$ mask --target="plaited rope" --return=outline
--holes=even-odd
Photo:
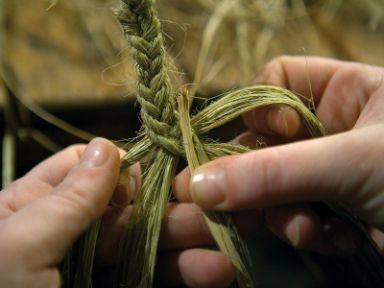
[[[150,287],[153,283],[157,249],[157,242],[159,238],[161,222],[168,200],[178,156],[186,158],[191,170],[215,157],[250,151],[245,147],[236,144],[215,146],[201,139],[200,135],[249,110],[269,103],[290,105],[307,119],[307,123],[317,136],[322,135],[322,126],[294,94],[284,89],[267,86],[254,86],[232,92],[204,109],[190,119],[187,105],[179,105],[180,112],[176,108],[175,93],[172,88],[168,74],[168,64],[159,22],[154,5],[155,0],[123,0],[118,16],[125,36],[129,42],[136,67],[138,79],[137,86],[137,99],[141,106],[142,131],[141,140],[130,149],[122,161],[121,170],[148,155],[150,159],[148,163],[142,186],[136,197],[132,214],[122,244],[122,270],[119,275],[119,287]],[[250,258],[247,249],[228,214],[216,212],[204,212],[204,218],[220,250],[230,258],[236,270],[237,286],[246,288],[254,286]],[[186,124],[189,128],[187,134],[184,130]],[[185,94],[181,93],[184,97],[179,99],[189,99]],[[180,122],[179,112],[184,121]],[[181,135],[181,125],[184,131]],[[201,155],[194,158],[196,153]]]
[[[192,170],[204,163],[220,156],[248,152],[248,148],[237,144],[219,143],[210,143],[202,140],[201,135],[253,109],[270,105],[287,105],[297,111],[311,136],[316,137],[324,135],[325,131],[316,116],[291,92],[283,88],[259,85],[244,88],[230,92],[190,118],[188,104],[188,95],[180,92],[178,111],[175,106],[175,95],[168,76],[168,65],[158,18],[154,6],[155,0],[123,0],[118,15],[125,36],[130,44],[138,75],[137,98],[142,108],[140,113],[143,125],[139,140],[126,154],[121,164],[122,171],[138,161],[146,164],[140,191],[136,194],[132,212],[119,246],[120,266],[116,287],[132,287],[147,288],[153,286],[154,275],[159,238],[162,222],[170,196],[171,187],[179,156],[186,158],[189,166]],[[219,248],[231,260],[236,272],[236,287],[254,287],[250,257],[245,246],[228,214],[203,211],[204,218]],[[70,254],[63,269],[67,279],[65,287],[92,288],[93,257],[100,225],[100,219],[89,230],[80,242],[80,251],[78,265],[74,265]],[[362,246],[361,258],[367,263],[380,284],[384,278],[383,260],[366,236],[367,245]],[[329,204],[331,208],[348,223],[354,224],[363,235],[368,235],[361,224],[347,211]]]
[[[137,88],[137,99],[142,108],[140,113],[146,135],[156,144],[162,147],[171,153],[178,155],[182,155],[182,149],[180,144],[180,134],[175,115],[175,94],[172,88],[168,74],[168,64],[163,42],[163,38],[160,27],[160,23],[153,5],[154,1],[148,0],[124,0],[118,15],[124,34],[130,44],[133,57],[136,62],[136,69],[138,77]]]

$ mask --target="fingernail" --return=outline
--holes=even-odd
[[[286,231],[286,235],[288,239],[292,246],[296,247],[299,245],[300,241],[299,222],[299,220],[296,216],[287,226]]]
[[[109,155],[109,151],[107,145],[107,140],[106,140],[102,138],[94,138],[88,145],[82,155],[80,161],[81,165],[91,167],[95,167],[102,166],[107,160]]]
[[[268,112],[266,121],[268,126],[270,130],[276,133],[281,136],[290,137],[295,136],[298,132],[300,128],[301,119],[297,112],[294,109],[287,106],[279,106],[281,107],[276,107]]]
[[[267,146],[265,138],[261,135],[255,134],[249,131],[243,133],[237,137],[232,141],[230,142],[238,144],[237,143],[250,148],[252,149],[256,149],[265,147]]]
[[[220,169],[211,169],[197,169],[193,175],[190,184],[190,189],[193,200],[198,204],[204,208],[211,208],[217,206],[225,200],[225,191],[226,185],[225,174],[224,170]]]
[[[288,136],[289,131],[288,130],[288,125],[286,117],[287,111],[287,107],[280,107],[276,109],[272,109],[268,112],[267,119],[267,124],[270,129],[274,132],[282,136]]]
[[[126,171],[121,172],[118,184],[115,191],[114,196],[114,203],[112,203],[116,206],[123,206],[123,207],[129,204],[133,199],[136,192],[137,186],[136,180],[134,176],[129,175],[129,169],[124,170]]]

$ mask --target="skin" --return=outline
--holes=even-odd
[[[96,138],[88,145],[77,145],[67,148],[41,163],[24,176],[11,184],[0,192],[0,287],[60,287],[60,276],[58,267],[71,245],[93,221],[104,214],[102,232],[98,243],[97,260],[100,267],[116,264],[113,260],[116,256],[115,246],[121,236],[131,208],[128,204],[140,186],[140,165],[134,165],[119,180],[119,172],[120,158],[124,153],[120,151],[110,142],[104,139]],[[161,238],[157,282],[168,287],[183,284],[192,287],[217,287],[227,287],[233,278],[233,270],[228,259],[219,252],[196,248],[213,242],[201,219],[201,212],[197,206],[191,203],[171,204],[165,219]],[[204,271],[213,271],[208,277]],[[183,229],[187,224],[190,229]]]
[[[288,107],[269,107],[243,115],[249,129],[236,140],[251,146],[258,134],[263,134],[272,147],[238,156],[225,157],[202,166],[191,178],[187,170],[175,178],[174,192],[180,202],[170,204],[163,224],[160,242],[159,262],[156,281],[161,285],[171,287],[183,284],[189,287],[228,287],[234,277],[234,271],[228,259],[218,252],[200,248],[212,245],[212,238],[202,218],[200,208],[232,212],[241,231],[252,231],[260,224],[262,211],[270,229],[280,237],[298,248],[309,249],[325,253],[350,253],[356,246],[350,229],[331,219],[321,219],[306,203],[312,201],[335,200],[343,203],[373,227],[372,234],[380,247],[384,246],[380,229],[384,227],[383,179],[380,167],[384,157],[381,149],[384,143],[380,136],[384,131],[382,106],[384,101],[383,68],[319,58],[283,57],[270,62],[258,77],[257,82],[287,87],[302,95],[309,95],[308,78],[311,84],[318,115],[330,135],[321,139],[305,140],[306,134],[296,113]],[[97,259],[100,266],[115,265],[116,252],[114,248],[119,241],[132,208],[129,204],[140,186],[140,167],[136,164],[119,180],[119,160],[122,153],[110,141],[98,138],[87,145],[71,146],[41,163],[27,174],[4,189],[0,194],[0,287],[60,287],[60,275],[57,267],[72,244],[95,219],[103,215],[103,229],[98,242]]]
[[[338,201],[347,207],[370,226],[371,234],[381,251],[384,245],[382,230],[384,226],[384,179],[382,169],[384,161],[383,147],[384,119],[384,69],[359,63],[345,62],[316,57],[280,57],[271,61],[258,76],[257,83],[276,85],[288,88],[301,95],[312,95],[318,116],[328,132],[328,136],[316,139],[308,139],[299,117],[291,108],[278,106],[259,109],[244,115],[244,121],[249,129],[235,140],[252,146],[259,134],[265,135],[267,142],[273,146],[244,154],[219,158],[202,166],[191,176],[187,170],[176,177],[174,187],[176,198],[183,203],[192,201],[204,209],[230,212],[234,214],[255,211],[263,211],[267,225],[276,235],[298,248],[311,250],[327,254],[352,254],[358,245],[358,241],[350,227],[334,219],[324,218],[316,214],[307,203],[317,201]],[[244,220],[249,224],[253,222],[259,223],[260,219],[250,217]]]

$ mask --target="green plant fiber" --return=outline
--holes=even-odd
[[[316,137],[323,136],[325,131],[321,123],[305,104],[294,93],[282,88],[263,85],[252,86],[229,92],[194,115],[190,115],[189,106],[188,91],[174,91],[168,73],[168,61],[154,0],[122,0],[117,15],[124,34],[130,45],[132,56],[136,63],[137,81],[137,100],[141,107],[140,115],[142,124],[137,141],[124,157],[121,166],[122,171],[139,160],[144,168],[142,186],[133,203],[133,210],[120,245],[121,256],[116,285],[120,287],[138,287],[145,288],[153,286],[156,259],[162,220],[171,195],[171,185],[179,158],[185,158],[192,171],[200,165],[217,157],[250,151],[247,147],[238,144],[214,143],[206,139],[205,134],[246,112],[256,108],[272,105],[288,105],[297,111],[311,136]],[[204,217],[219,249],[232,261],[236,271],[236,287],[256,287],[252,274],[252,264],[246,244],[241,238],[228,214],[204,211]],[[355,226],[365,238],[366,242],[360,254],[380,282],[384,279],[382,260],[376,251],[373,243],[359,221],[342,206],[330,205],[337,215]],[[90,244],[81,246],[86,252],[79,253],[80,259],[75,269],[82,269],[87,272],[82,274],[79,284],[71,287],[90,287],[92,265],[84,258],[93,257],[96,236]],[[99,224],[94,225],[82,241],[90,234],[97,235]]]

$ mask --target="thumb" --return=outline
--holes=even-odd
[[[93,221],[102,214],[112,194],[117,182],[119,173],[119,154],[117,148],[110,142],[104,139],[98,138],[92,140],[83,153],[78,164],[73,167],[61,183],[53,189],[51,193],[34,201],[14,215],[12,233],[16,233],[19,239],[29,239],[19,245],[19,254],[24,254],[26,260],[31,258],[30,253],[40,252],[39,256],[43,262],[55,264],[60,261],[70,246]]]
[[[202,166],[195,171],[190,182],[190,191],[192,199],[199,205],[206,209],[212,209],[226,211],[232,211],[262,207],[267,207],[299,202],[333,200],[342,202],[374,222],[379,210],[377,205],[367,205],[371,203],[381,203],[383,183],[379,165],[383,160],[383,155],[378,149],[379,145],[369,145],[367,139],[374,139],[378,129],[374,127],[370,129],[357,129],[350,132],[337,135],[254,151],[245,154],[221,158]]]

